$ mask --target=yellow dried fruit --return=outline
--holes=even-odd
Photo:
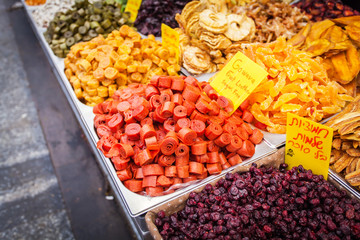
[[[155,36],[150,36],[146,39],[141,39],[140,34],[124,24],[119,31],[115,30],[105,39],[100,35],[89,42],[83,42],[73,45],[68,55],[64,60],[65,68],[65,74],[76,92],[76,96],[87,105],[92,106],[111,97],[118,88],[132,82],[136,82],[147,83],[152,76],[156,74],[163,75],[177,75],[180,69],[180,67],[174,59],[173,53],[159,42],[155,40]],[[157,57],[154,53],[158,53]]]

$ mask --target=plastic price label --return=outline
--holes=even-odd
[[[175,30],[165,24],[162,23],[161,26],[161,30],[162,42],[163,46],[170,48],[172,48],[175,50],[177,62],[179,63],[179,33]]]
[[[220,95],[225,96],[233,102],[234,108],[234,112],[240,105],[252,92],[269,74],[260,66],[254,62],[242,53],[238,51],[233,57],[225,66],[219,73],[217,73],[214,79],[210,84]]]
[[[143,0],[128,0],[124,11],[126,12],[130,12],[130,20],[134,22],[136,19],[138,12],[138,11],[141,5],[142,1]]]
[[[311,169],[314,174],[321,175],[327,180],[333,136],[333,129],[329,127],[298,116],[294,114],[288,113],[287,116],[286,139],[285,152],[285,163],[289,164],[289,169],[295,166],[301,165],[306,169]]]

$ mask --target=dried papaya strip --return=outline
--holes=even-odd
[[[206,127],[205,123],[199,120],[191,120],[190,124],[190,128],[196,132],[198,137],[204,135],[205,131],[205,127]]]
[[[174,111],[175,105],[175,103],[170,101],[166,101],[168,102],[164,102],[160,113],[163,117],[168,118],[172,116]]]
[[[187,110],[187,116],[190,116],[193,112],[195,109],[195,104],[193,102],[186,100],[183,101],[183,105]]]
[[[218,104],[216,103],[218,102],[212,101],[207,105],[209,105],[209,109],[210,109],[208,112],[209,115],[211,116],[215,116],[219,115],[220,111],[220,108]]]
[[[175,155],[178,156],[184,156],[189,154],[189,147],[186,145],[182,143],[180,143],[176,149],[175,151]]]
[[[130,123],[125,126],[125,133],[128,137],[130,141],[131,140],[135,141],[140,139],[140,134],[141,128],[140,124],[136,123]]]
[[[179,129],[178,136],[179,138],[184,144],[189,145],[193,145],[195,142],[197,137],[197,133],[191,129],[187,127],[185,127],[180,130]]]
[[[242,162],[242,159],[239,154],[235,154],[234,156],[228,158],[228,164],[229,162],[231,166],[237,165],[238,164]]]
[[[119,112],[125,112],[129,110],[131,106],[131,104],[127,101],[123,101],[119,103],[118,102],[117,109]]]
[[[220,125],[220,124],[215,123],[211,123],[205,130],[205,135],[209,140],[213,140],[220,136],[223,132],[223,130],[221,126]]]
[[[145,94],[146,100],[150,100],[151,97],[155,95],[159,95],[159,90],[155,87],[152,85],[147,85],[146,89],[145,90]]]
[[[182,95],[178,93],[177,93],[171,96],[171,102],[172,102],[176,105],[174,106],[182,105],[183,101]]]
[[[198,142],[194,144],[191,147],[191,153],[194,155],[203,155],[207,153],[207,143],[205,142]]]
[[[152,163],[153,162],[153,158],[151,153],[148,148],[144,148],[146,149],[141,150],[137,155],[139,163],[140,167],[141,166]]]
[[[212,141],[209,141],[207,147],[208,151],[211,152],[218,152],[220,149],[221,148]]]
[[[202,163],[194,162],[190,161],[192,162],[189,162],[189,173],[196,174],[201,174],[203,173],[204,165]]]
[[[162,175],[158,177],[156,183],[157,186],[166,187],[168,187],[172,185],[173,184],[173,180],[172,179],[167,177],[167,176]]]
[[[146,176],[155,176],[164,175],[164,168],[158,164],[149,164],[147,165],[143,165],[142,167],[143,175]]]
[[[160,145],[160,151],[165,155],[169,155],[173,154],[178,146],[179,142],[176,136],[176,134],[174,138],[174,136],[166,136],[162,141]],[[171,133],[170,131],[169,133]]]
[[[177,157],[174,159],[176,159],[175,164],[177,166],[185,166],[189,164],[189,155],[183,155],[179,156],[175,156]]]
[[[243,142],[240,137],[236,136],[238,135],[233,135],[231,138],[231,139],[230,143],[226,146],[226,150],[230,152],[235,152],[239,150],[242,146],[242,142]]]
[[[185,83],[183,79],[181,78],[173,78],[171,86],[171,89],[177,91],[183,91]]]
[[[188,178],[189,176],[189,165],[185,165],[187,166],[177,166],[177,174],[179,178]]]
[[[121,148],[120,146],[119,153],[121,158],[125,159],[130,157],[134,155],[134,151],[133,147],[129,144],[120,144]]]
[[[170,177],[176,177],[177,175],[177,170],[176,166],[167,166],[169,167],[165,167],[165,176]]]
[[[186,107],[182,106],[183,105],[179,105],[175,107],[173,113],[173,118],[176,122],[177,121],[182,118],[185,118],[187,115],[187,111]]]
[[[199,89],[191,85],[186,85],[182,93],[182,95],[184,99],[194,103],[195,102],[197,101],[200,95],[200,93]]]
[[[160,95],[154,95],[150,97],[150,104],[153,110],[154,109],[155,109],[162,105],[160,98]]]
[[[252,157],[254,155],[255,151],[255,147],[253,143],[248,140],[244,140],[246,141],[243,141],[242,147],[236,152],[241,156],[248,157]]]
[[[111,160],[114,165],[115,169],[119,171],[119,170],[123,170],[127,168],[129,164],[130,158],[124,159],[120,158],[120,156],[114,156],[116,157],[112,157]]]
[[[156,187],[157,180],[157,176],[144,176],[142,182],[142,186],[143,188],[148,187]]]
[[[165,119],[164,126],[164,130],[167,132],[171,131],[174,132],[175,130],[175,123],[174,119],[170,118],[169,117],[166,121]]]
[[[231,134],[227,133],[222,133],[219,137],[214,140],[214,143],[220,147],[224,147],[230,143],[231,141],[231,136],[232,138]]]
[[[167,167],[171,166],[175,161],[176,160],[174,156],[172,155],[161,155],[158,160],[158,163],[160,166]]]
[[[207,155],[208,155],[208,159],[207,163],[216,163],[220,161],[220,159],[219,152],[208,152]]]
[[[116,173],[118,177],[121,181],[125,181],[131,179],[132,179],[132,171],[131,173],[130,168],[126,168],[126,169],[118,171]]]
[[[128,180],[124,182],[124,186],[130,190],[130,191],[135,192],[139,192],[143,191],[142,182],[142,180],[138,180],[133,179],[129,180]]]
[[[210,163],[206,164],[207,171],[208,171],[210,175],[217,174],[221,172],[222,170],[221,164],[219,163]]]
[[[177,132],[181,130],[181,129],[186,127],[190,128],[191,120],[187,118],[181,118],[177,120],[175,127],[175,131]]]
[[[160,78],[159,76],[158,83],[158,87],[161,88],[170,88],[172,85],[172,80],[170,76],[161,76]]]
[[[149,110],[149,108],[144,106],[145,105],[141,105],[139,106],[134,109],[132,114],[134,118],[138,121],[140,121],[148,116]]]

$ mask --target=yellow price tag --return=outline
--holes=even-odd
[[[139,9],[141,5],[142,1],[143,0],[128,0],[124,11],[126,12],[130,12],[130,20],[134,22],[136,19],[138,12]]]
[[[161,26],[161,30],[162,42],[163,46],[170,48],[172,48],[175,50],[177,62],[179,63],[179,40],[179,33],[175,30],[165,24],[162,23]]]
[[[314,174],[321,175],[327,180],[333,135],[333,129],[329,127],[298,116],[294,114],[288,113],[287,116],[286,139],[285,152],[285,163],[289,164],[289,169],[295,166],[301,165],[306,169],[311,169]]]
[[[234,112],[240,105],[252,92],[267,76],[268,74],[265,70],[242,53],[238,51],[233,57],[225,66],[219,73],[217,73],[214,79],[210,84],[220,95],[225,96],[233,102],[234,108]]]

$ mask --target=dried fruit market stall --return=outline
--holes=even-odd
[[[111,0],[100,2],[83,0],[69,1],[48,1],[37,7],[35,1],[24,1],[32,26],[57,76],[59,82],[88,140],[121,208],[126,212],[140,239],[197,239],[201,237],[231,239],[238,235],[248,239],[284,238],[300,239],[303,233],[306,239],[360,239],[360,192],[354,188],[359,186],[360,162],[358,129],[360,121],[357,115],[359,102],[358,91],[360,64],[360,13],[339,1],[298,1],[294,4],[284,1],[225,1],[139,1],[136,22],[131,21],[133,3]],[[328,180],[301,166],[286,170],[284,147],[286,139],[288,113],[330,126],[334,131]],[[221,71],[240,53],[268,73],[237,107],[232,96],[226,95],[215,84]],[[177,49],[170,46],[161,37],[162,23],[168,24],[178,37]],[[237,75],[227,75],[221,82],[226,90],[230,84]],[[49,9],[49,17],[42,16],[40,8]],[[243,72],[244,77],[252,79],[251,74]]]

